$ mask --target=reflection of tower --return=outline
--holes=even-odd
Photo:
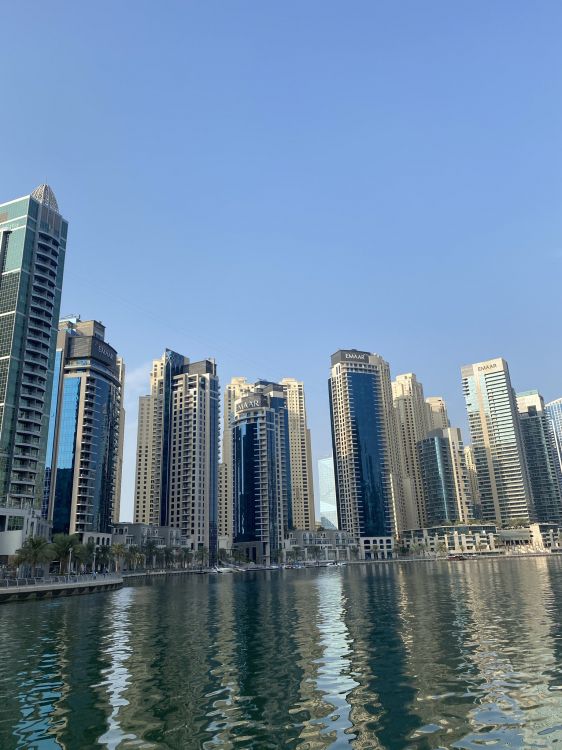
[[[356,735],[352,747],[365,749],[398,747],[397,739],[401,742],[421,725],[416,713],[415,688],[407,674],[407,656],[403,642],[402,623],[397,599],[396,578],[398,568],[394,566],[366,566],[345,571],[343,581],[344,618],[350,643],[349,672],[359,684],[348,693],[347,700],[351,707],[350,715],[351,725],[349,732]]]

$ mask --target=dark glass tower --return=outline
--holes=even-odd
[[[49,413],[68,225],[61,216],[55,196],[47,185],[41,185],[31,195],[0,205],[0,507],[8,510],[0,516],[0,556],[13,554],[10,544],[1,532],[11,524],[21,525],[22,534],[18,542],[40,530],[39,515],[43,496],[45,459],[49,424]]]
[[[105,327],[97,321],[81,321],[77,318],[69,318],[60,322],[55,365],[52,405],[52,419],[50,427],[47,454],[43,511],[52,522],[54,533],[110,532],[112,524],[118,520],[121,460],[122,398],[124,367],[114,348],[105,341]]]
[[[232,426],[232,460],[234,479],[234,507],[233,540],[236,547],[243,550],[249,560],[267,563],[278,557],[286,534],[292,523],[288,410],[282,386],[266,381],[258,381],[250,392],[235,403],[235,416]]]
[[[393,406],[389,366],[379,355],[353,350],[340,350],[333,355],[329,388],[338,516],[340,529],[347,531],[357,539],[390,536],[403,527],[404,505],[395,419]]]

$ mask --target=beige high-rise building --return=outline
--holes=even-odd
[[[225,387],[224,394],[223,427],[221,462],[219,466],[218,534],[219,546],[225,549],[231,549],[233,540],[234,487],[234,478],[232,466],[232,426],[235,416],[235,402],[252,392],[253,386],[245,377],[236,376],[232,378],[229,384]]]
[[[479,519],[481,516],[481,505],[476,466],[474,456],[474,450],[471,444],[464,447],[465,462],[471,500],[473,508],[474,517]]]
[[[310,431],[307,425],[304,388],[303,383],[291,378],[284,378],[280,382],[286,397],[288,410],[292,514],[293,524],[296,529],[311,531],[315,530],[315,514]]]
[[[392,383],[392,393],[400,442],[404,482],[406,524],[407,528],[421,528],[425,525],[426,517],[423,486],[420,465],[420,459],[418,449],[418,443],[425,438],[428,432],[428,414],[422,386],[413,372],[397,376]]]
[[[425,399],[426,403],[428,428],[430,430],[444,430],[449,428],[450,424],[447,412],[446,404],[443,398],[439,396],[434,397],[429,397]]]
[[[511,383],[508,365],[504,359],[498,358],[462,367],[463,385],[478,481],[483,520],[502,525],[515,521],[528,522],[534,515],[531,490],[529,483],[516,399]]]
[[[193,550],[208,548],[212,560],[216,549],[217,533],[218,457],[219,439],[219,388],[215,362],[210,359],[192,363],[187,358],[167,349],[162,358],[154,361],[151,373],[151,393],[139,399],[136,484],[135,491],[135,521],[179,528],[188,547]]]

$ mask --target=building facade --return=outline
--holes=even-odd
[[[80,534],[87,532],[110,533],[111,527],[118,519],[119,503],[123,418],[122,410],[124,365],[114,349],[105,340],[105,327],[97,321],[82,321],[78,318],[68,318],[60,321],[55,362],[55,376],[53,382],[45,477],[43,513],[52,525],[53,533]]]
[[[562,491],[562,398],[551,401],[545,405],[545,411],[549,420],[552,433],[556,460],[556,468],[561,489]]]
[[[55,196],[49,186],[41,185],[29,195],[0,205],[0,559],[11,556],[28,536],[47,533],[48,526],[41,519],[49,415],[57,332],[67,239],[68,224],[61,216]]]
[[[219,436],[219,384],[214,359],[191,363],[188,358],[167,349],[162,358],[154,361],[151,373],[151,393],[139,399],[134,522],[158,526],[179,528],[187,546],[192,550],[208,548],[211,561],[216,557]]]
[[[472,445],[467,445],[464,449],[465,464],[467,473],[473,515],[475,519],[482,519],[480,496],[476,466],[474,456],[474,451]]]
[[[392,391],[401,451],[403,484],[404,483],[406,524],[410,529],[426,526],[425,498],[423,491],[418,444],[428,434],[428,413],[422,385],[413,373],[399,375],[392,383]]]
[[[541,523],[562,523],[562,493],[559,480],[558,461],[554,434],[551,422],[546,412],[543,398],[537,390],[517,393],[517,399],[523,442],[533,501],[535,520]]]
[[[282,553],[284,538],[293,527],[291,501],[291,482],[288,409],[282,386],[264,381],[258,381],[250,394],[239,399],[234,406],[236,415],[232,424],[232,460],[234,484],[234,504],[233,541],[235,549],[242,553],[248,561],[263,563],[279,560]]]
[[[422,479],[422,484],[426,506],[426,526],[446,525],[454,522],[466,523],[473,518],[469,480],[465,462],[465,457],[460,428],[450,428],[434,430],[418,444]]]
[[[331,357],[331,376],[329,380],[329,393],[339,526],[358,540],[391,537],[404,527],[404,502],[401,478],[401,468],[389,366],[380,355],[354,350],[339,350]]]
[[[516,400],[512,386],[507,361],[498,358],[462,367],[462,379],[479,489],[482,516],[482,520],[502,525],[516,522],[529,522],[533,515],[532,498],[527,471]]]
[[[319,500],[320,522],[322,526],[326,525],[325,520],[335,529],[339,528],[338,523],[337,504],[333,456],[318,460]]]
[[[314,531],[316,526],[314,496],[311,443],[310,431],[308,427],[303,383],[293,378],[285,378],[280,381],[286,399],[288,413],[291,490],[292,520],[294,528],[310,531]]]
[[[450,425],[446,404],[443,398],[439,396],[435,397],[430,397],[426,398],[426,404],[428,427],[429,430],[447,429]]]
[[[232,426],[235,416],[235,402],[251,392],[254,386],[243,377],[234,377],[226,387],[224,393],[223,425],[221,462],[219,468],[218,534],[220,548],[228,549],[232,548],[233,538],[234,500],[234,482],[232,448]]]

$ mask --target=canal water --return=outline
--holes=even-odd
[[[82,597],[52,601],[7,604],[0,607],[0,749],[26,748],[81,750],[88,748],[266,749],[273,748],[325,749],[536,748],[562,747],[562,559],[546,558],[362,565],[334,568],[180,577]]]

